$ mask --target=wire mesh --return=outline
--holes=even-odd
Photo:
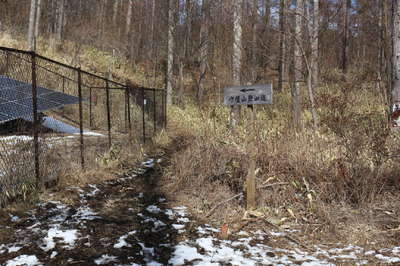
[[[144,88],[132,88],[125,85],[64,64],[36,54],[35,53],[0,47],[0,206],[5,204],[9,198],[17,196],[32,187],[56,182],[61,174],[78,167],[89,168],[95,166],[99,158],[114,147],[122,148],[129,147],[130,143],[148,140],[165,125],[165,111],[164,90]]]

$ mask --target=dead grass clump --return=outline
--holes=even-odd
[[[220,202],[244,190],[248,164],[252,157],[256,161],[259,209],[269,216],[275,216],[280,221],[293,221],[328,225],[327,230],[335,231],[339,224],[355,224],[365,218],[365,214],[358,216],[358,220],[350,221],[349,216],[342,221],[334,214],[335,206],[342,206],[352,214],[353,210],[368,208],[367,206],[383,201],[382,195],[398,191],[399,156],[395,156],[398,152],[399,136],[387,127],[386,108],[382,104],[380,96],[367,84],[355,85],[350,80],[331,87],[322,87],[318,92],[318,98],[321,103],[318,107],[321,123],[317,131],[313,130],[309,112],[305,110],[302,116],[304,127],[300,132],[294,132],[290,123],[290,113],[287,107],[290,102],[290,95],[285,92],[275,95],[274,105],[267,107],[258,107],[256,124],[247,119],[246,109],[242,110],[243,123],[233,131],[228,128],[229,109],[222,107],[214,107],[199,109],[189,103],[182,109],[175,107],[169,109],[170,124],[174,135],[190,137],[183,149],[171,156],[171,165],[166,177],[171,179],[175,190],[185,190],[188,198],[199,198],[199,203],[195,204],[203,213]],[[244,207],[243,201],[232,201],[221,206],[212,217],[217,219],[220,210]],[[213,186],[227,192],[216,195],[206,190]],[[370,232],[378,230],[369,219],[365,224],[365,228],[372,228]]]

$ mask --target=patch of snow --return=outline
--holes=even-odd
[[[178,224],[172,224],[172,227],[177,230],[183,229],[185,226],[186,225]]]
[[[139,245],[142,249],[141,253],[147,258],[149,258],[154,257],[155,253],[153,252],[155,252],[154,248],[147,248],[144,243],[139,242],[138,245],[139,243]]]
[[[50,256],[51,260],[52,259],[58,255],[59,254],[55,251],[53,251]]]
[[[395,247],[392,249],[392,253],[396,254],[400,253],[400,247]]]
[[[179,207],[175,207],[173,208],[174,212],[180,216],[184,217],[185,215],[186,217],[186,210],[187,208],[183,206],[177,206]]]
[[[385,262],[386,263],[398,263],[400,262],[400,258],[396,257],[393,257],[385,256],[381,254],[376,254],[375,257],[380,260]]]
[[[101,191],[96,187],[98,186],[91,184],[87,185],[91,188],[92,188],[92,191],[86,194],[88,196],[92,196],[90,197],[94,196],[99,192]]]
[[[191,247],[187,245],[183,244],[178,244],[175,248],[174,253],[173,251],[172,257],[169,261],[170,264],[175,265],[184,265],[195,260],[204,260],[204,256],[198,253],[197,249],[195,247]],[[220,264],[216,264],[214,265],[218,265]]]
[[[61,230],[56,227],[52,228],[50,228],[47,233],[47,236],[43,239],[44,243],[44,245],[40,247],[45,251],[48,251],[56,247],[55,246],[54,238],[61,239],[63,239],[60,241],[66,244],[64,247],[68,249],[72,249],[74,246],[75,242],[78,238],[78,231],[74,229],[75,230]]]
[[[154,205],[151,205],[147,207],[146,210],[151,213],[156,214],[160,213],[161,211],[162,210],[158,207]]]
[[[94,261],[97,265],[101,265],[108,264],[112,262],[116,262],[117,257],[113,256],[106,255],[102,255],[102,256]]]
[[[164,265],[160,263],[155,261],[148,261],[147,263],[146,261],[146,266],[162,266]]]
[[[177,220],[178,222],[187,223],[190,221],[188,218],[184,217],[179,217]]]
[[[21,219],[17,216],[14,216],[10,214],[10,216],[9,214],[11,222],[17,222]]]
[[[272,235],[270,236],[281,237],[286,235],[286,234],[282,232],[278,232],[270,231],[272,232],[268,232]]]
[[[170,220],[174,219],[174,214],[173,210],[169,209],[167,209],[163,212],[169,217]]]
[[[373,250],[371,250],[366,252],[363,254],[368,256],[369,255],[373,255],[377,252]]]
[[[16,266],[23,265],[27,266],[42,265],[39,261],[35,255],[21,255],[19,256],[6,262],[6,266]]]
[[[90,209],[88,206],[81,206],[81,207],[77,209],[77,213],[74,214],[73,217],[79,220],[94,220],[98,218],[99,218],[98,214]]]
[[[117,249],[124,247],[132,247],[128,242],[127,244],[126,240],[130,234],[131,235],[132,235],[136,233],[136,231],[131,231],[133,232],[128,232],[127,234],[120,237],[118,241],[118,243],[114,244],[114,248],[119,248]]]
[[[154,159],[150,158],[150,159],[144,162],[142,162],[142,166],[144,166],[146,168],[150,168],[154,167]]]
[[[20,247],[13,245],[14,246],[8,247],[8,253],[11,253],[16,252],[22,249],[22,247]]]

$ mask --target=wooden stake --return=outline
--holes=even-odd
[[[255,171],[255,162],[254,158],[252,158],[249,165],[248,174],[246,180],[246,208],[247,210],[251,210],[256,208],[256,190]]]

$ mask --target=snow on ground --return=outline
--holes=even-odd
[[[0,243],[0,255],[9,255],[11,259],[5,262],[5,266],[20,265],[51,265],[52,260],[59,258],[63,253],[78,249],[79,243],[89,247],[93,245],[100,253],[94,257],[88,258],[87,264],[106,265],[163,265],[167,263],[171,265],[288,265],[334,265],[338,263],[346,263],[358,265],[382,263],[392,264],[400,262],[400,247],[389,248],[380,250],[370,250],[354,245],[315,245],[312,251],[306,251],[294,243],[286,241],[285,237],[288,233],[296,235],[296,230],[268,231],[240,231],[227,240],[223,240],[218,237],[220,230],[207,224],[200,224],[190,218],[188,209],[184,206],[169,208],[165,197],[161,196],[143,205],[141,211],[135,212],[134,206],[123,211],[135,215],[140,221],[135,227],[128,230],[119,230],[117,223],[112,225],[116,233],[111,237],[103,237],[98,241],[92,241],[97,235],[95,228],[88,230],[94,226],[85,224],[97,221],[96,225],[105,218],[98,212],[89,206],[90,199],[96,201],[102,198],[103,190],[108,186],[114,187],[118,185],[126,189],[124,182],[138,177],[133,174],[115,180],[96,185],[89,185],[83,190],[79,188],[70,188],[71,191],[76,191],[80,198],[80,205],[77,209],[55,201],[40,203],[38,207],[44,210],[45,216],[32,213],[30,218],[32,222],[30,226],[15,232],[19,236],[26,235],[12,243]],[[142,193],[138,193],[133,196],[138,201],[143,201],[147,197]],[[148,160],[141,165],[145,168],[150,167],[156,160]],[[284,249],[276,245],[278,240],[288,242]],[[14,223],[20,222],[21,218],[11,215],[10,220]],[[34,250],[43,251],[39,260]],[[100,241],[105,248],[99,249]],[[87,233],[94,229],[93,236]],[[71,257],[67,263],[74,263]],[[123,259],[120,254],[128,254]],[[139,169],[140,173],[146,169]]]
[[[29,266],[38,265],[42,265],[39,261],[36,256],[32,255],[21,255],[9,261],[8,261],[6,265],[7,266],[13,266],[24,265]]]

